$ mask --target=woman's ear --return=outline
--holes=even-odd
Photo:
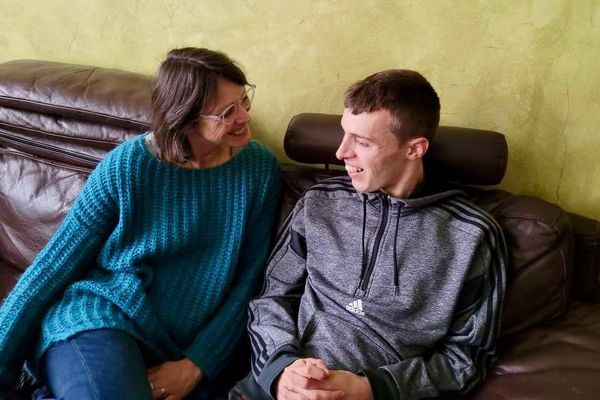
[[[407,151],[407,158],[412,160],[420,158],[424,156],[427,151],[429,146],[429,142],[427,138],[419,136],[421,137],[417,137],[410,139],[407,143],[408,146]]]

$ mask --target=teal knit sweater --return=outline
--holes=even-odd
[[[83,331],[101,328],[112,328],[128,331],[159,357],[173,360],[188,357],[209,377],[214,376],[232,352],[232,344],[245,330],[247,304],[261,276],[268,251],[280,195],[280,175],[276,158],[261,144],[252,141],[228,162],[214,168],[196,170],[180,168],[160,161],[146,149],[143,135],[124,143],[108,154],[93,172],[59,229],[23,275],[0,309],[0,396],[16,383],[22,362],[28,357],[36,361],[51,344]]]

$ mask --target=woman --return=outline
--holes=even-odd
[[[92,174],[59,229],[24,274],[0,309],[0,397],[14,384],[23,361],[43,381],[57,399],[167,399],[210,397],[210,382],[230,356],[237,340],[245,331],[246,308],[264,266],[279,200],[280,178],[276,158],[263,146],[249,139],[250,108],[254,90],[239,67],[224,54],[204,49],[186,48],[169,51],[153,82],[153,131],[123,143],[107,155]]]

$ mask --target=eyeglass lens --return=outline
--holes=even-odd
[[[240,104],[235,103],[230,105],[227,109],[223,111],[223,119],[225,123],[230,124],[234,121],[237,116],[238,112],[238,107],[241,107],[248,111],[250,110],[254,94],[254,87],[250,86],[246,91],[242,99]]]

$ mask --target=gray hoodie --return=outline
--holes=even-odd
[[[466,393],[485,377],[486,369],[495,356],[495,343],[498,336],[505,283],[506,246],[499,226],[489,215],[466,200],[462,192],[455,190],[436,192],[423,183],[406,200],[378,193],[357,193],[348,177],[337,177],[320,182],[305,193],[286,222],[269,261],[262,293],[249,306],[249,330],[253,350],[252,371],[258,384],[269,393],[276,378],[286,366],[298,358],[311,357],[323,359],[330,368],[348,370],[368,377],[375,399],[412,399]]]

